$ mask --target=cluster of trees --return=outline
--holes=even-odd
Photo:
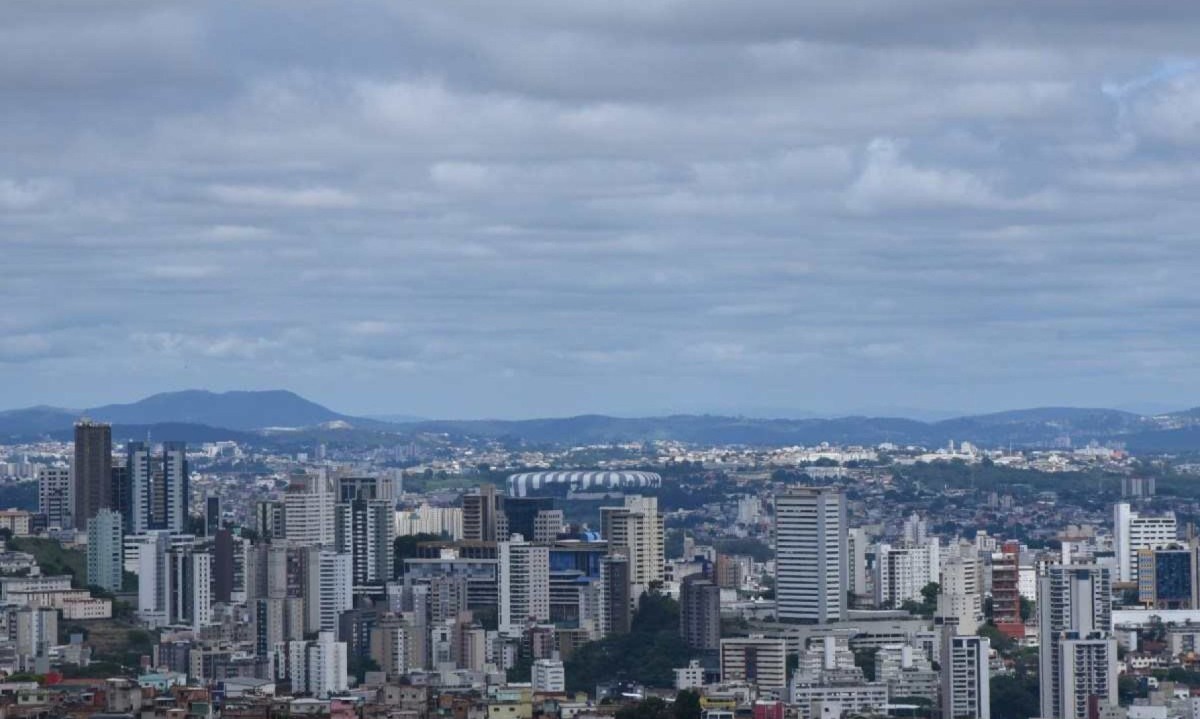
[[[568,691],[593,690],[599,682],[628,681],[651,686],[671,686],[674,681],[673,668],[686,665],[692,654],[679,634],[679,607],[675,600],[652,589],[641,596],[629,634],[612,636],[581,646],[565,664]]]
[[[678,693],[674,701],[670,703],[658,697],[651,697],[634,704],[630,704],[619,709],[615,715],[616,719],[700,719],[702,712],[699,693],[691,690],[686,690]]]

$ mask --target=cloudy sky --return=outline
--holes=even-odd
[[[452,417],[716,411],[766,413],[998,409],[1059,404],[1144,408],[1200,406],[1200,55],[1198,2],[930,1],[492,0],[432,2],[38,2],[0,3],[0,408],[42,403],[81,407],[182,388],[288,388],[343,411]]]

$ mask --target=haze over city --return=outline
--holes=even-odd
[[[0,244],[4,309],[0,314],[0,405],[88,407],[179,389],[291,389],[346,413],[468,418],[708,412],[795,416],[856,413],[934,416],[1048,405],[1121,407],[1154,412],[1197,405],[1197,219],[1200,75],[1194,38],[1200,5],[1178,2],[755,2],[628,2],[312,3],[4,3],[0,10]]]

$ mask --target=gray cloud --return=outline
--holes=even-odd
[[[1184,2],[1013,2],[757,3],[625,1],[308,4],[303,14],[283,2],[147,3],[130,0],[96,5],[54,1],[0,5],[0,234],[5,310],[0,316],[0,389],[9,404],[92,405],[166,389],[288,386],[343,410],[467,416],[786,406],[815,411],[900,405],[975,410],[1038,404],[1197,403],[1196,249],[1200,76],[1192,35],[1200,9]]]

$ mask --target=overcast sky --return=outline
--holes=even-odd
[[[1200,405],[1200,3],[1056,0],[994,2],[617,0],[429,2],[38,2],[0,4],[0,408],[45,403],[80,408],[169,390],[287,388],[345,412],[457,417],[714,411],[788,414],[944,410],[981,411],[1039,405],[1182,407]]]

